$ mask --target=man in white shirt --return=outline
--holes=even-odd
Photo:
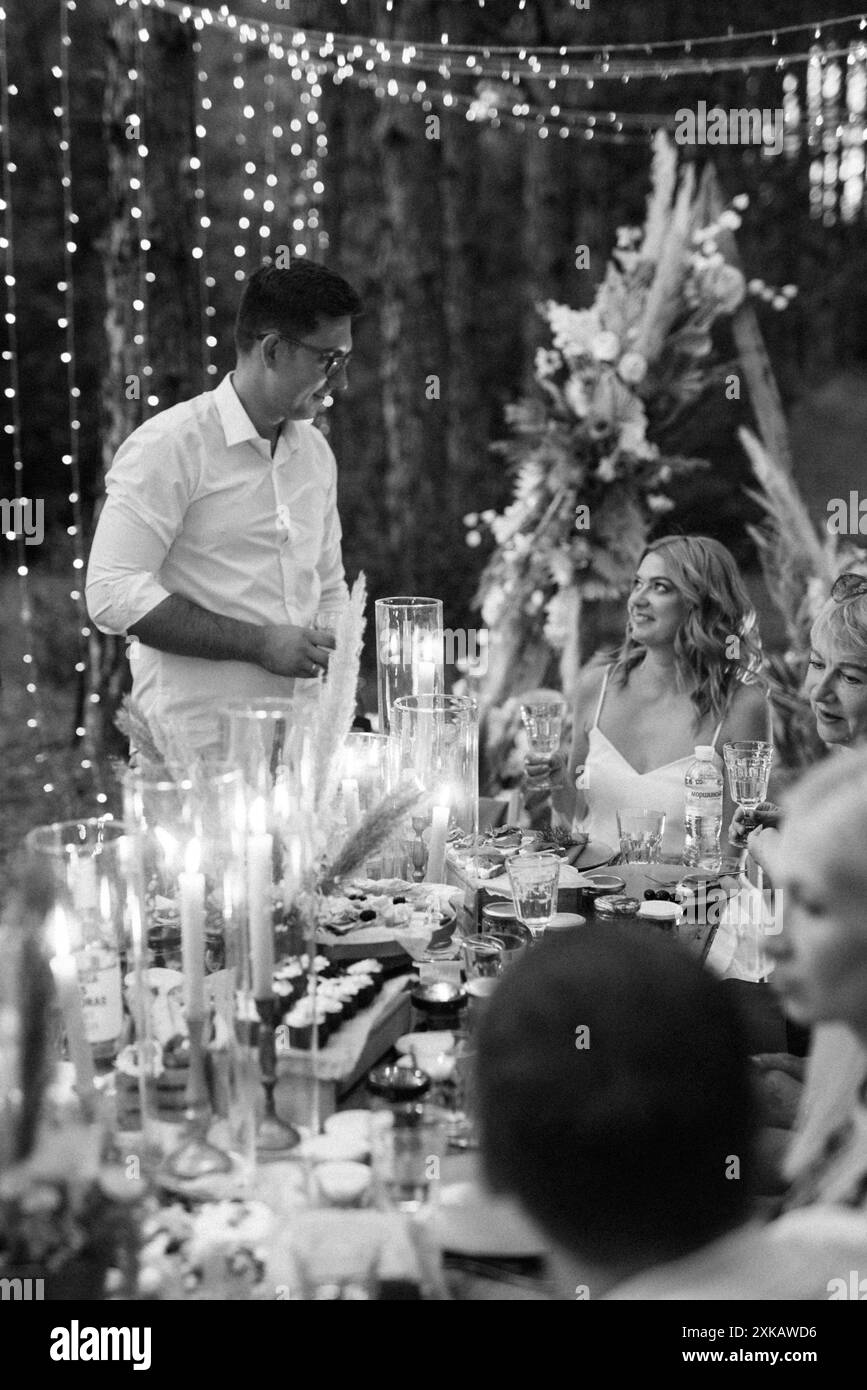
[[[86,591],[90,617],[103,632],[136,637],[132,694],[159,739],[160,731],[173,732],[204,754],[219,747],[221,707],[231,700],[292,696],[296,679],[309,680],[326,668],[334,637],[311,626],[318,610],[340,608],[347,600],[336,498],[336,463],[330,447],[311,421],[333,391],[347,388],[346,368],[352,351],[352,320],[361,310],[360,298],[344,279],[317,263],[298,262],[285,269],[263,264],[245,284],[235,327],[237,364],[216,389],[166,410],[140,426],[119,449],[106,479],[107,498],[98,523],[89,560]]]

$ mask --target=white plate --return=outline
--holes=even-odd
[[[438,1054],[450,1052],[455,1048],[455,1038],[453,1033],[449,1031],[430,1031],[409,1033],[400,1037],[395,1044],[396,1050],[402,1054],[409,1055],[414,1051],[418,1053],[425,1052],[432,1052]]]
[[[486,1194],[471,1181],[446,1185],[441,1189],[438,1203],[427,1220],[433,1227],[433,1236],[442,1249],[470,1256],[512,1258],[536,1258],[545,1256],[548,1252],[543,1238],[510,1201]]]

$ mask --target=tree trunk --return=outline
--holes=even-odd
[[[147,287],[148,321],[144,345],[133,342],[142,318],[132,306],[140,291],[139,242],[130,210],[140,196],[130,190],[130,180],[141,176],[137,139],[130,135],[129,115],[137,110],[136,88],[128,73],[135,68],[138,18],[124,9],[114,17],[108,30],[103,128],[108,152],[110,221],[103,247],[105,265],[107,366],[102,392],[102,474],[107,471],[119,446],[146,417],[203,389],[200,310],[194,263],[190,256],[194,211],[187,160],[191,146],[193,62],[189,31],[170,16],[151,15],[150,40],[145,46],[145,108],[142,115],[142,138],[147,147],[143,209],[148,238],[147,267],[156,277]],[[92,629],[89,641],[89,680],[84,722],[88,756],[95,759],[124,752],[124,741],[113,723],[120,703],[131,683],[124,638],[106,636]],[[155,396],[158,404],[150,406],[147,397]]]
[[[419,593],[422,578],[434,586],[446,581],[450,565],[449,548],[437,539],[447,495],[446,395],[449,379],[448,346],[442,308],[442,289],[445,273],[440,192],[442,149],[434,124],[428,127],[433,138],[426,138],[425,114],[418,105],[390,103],[382,104],[374,135],[380,147],[385,216],[381,253],[382,398],[386,457],[385,502],[387,543],[394,560],[394,593]]]

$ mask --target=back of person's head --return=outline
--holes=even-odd
[[[240,300],[235,327],[235,342],[239,353],[249,352],[255,344],[257,335],[272,330],[285,332],[291,336],[300,336],[316,330],[321,320],[358,316],[362,307],[360,297],[350,284],[338,274],[317,262],[300,259],[282,268],[269,263],[263,264],[247,280]]]
[[[505,973],[487,1007],[479,1035],[478,1086],[484,1169],[491,1187],[514,1197],[558,1246],[594,1264],[618,1266],[660,1263],[698,1249],[743,1221],[749,1206],[748,1176],[755,1122],[745,1039],[736,1007],[722,985],[680,946],[648,933],[592,925],[544,941]]]

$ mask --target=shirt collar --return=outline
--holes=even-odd
[[[242,404],[232,382],[232,374],[228,373],[214,391],[213,395],[228,448],[243,442],[249,442],[270,453],[268,441],[261,437]],[[282,424],[280,439],[292,453],[297,447],[297,431],[294,421],[286,421]]]

